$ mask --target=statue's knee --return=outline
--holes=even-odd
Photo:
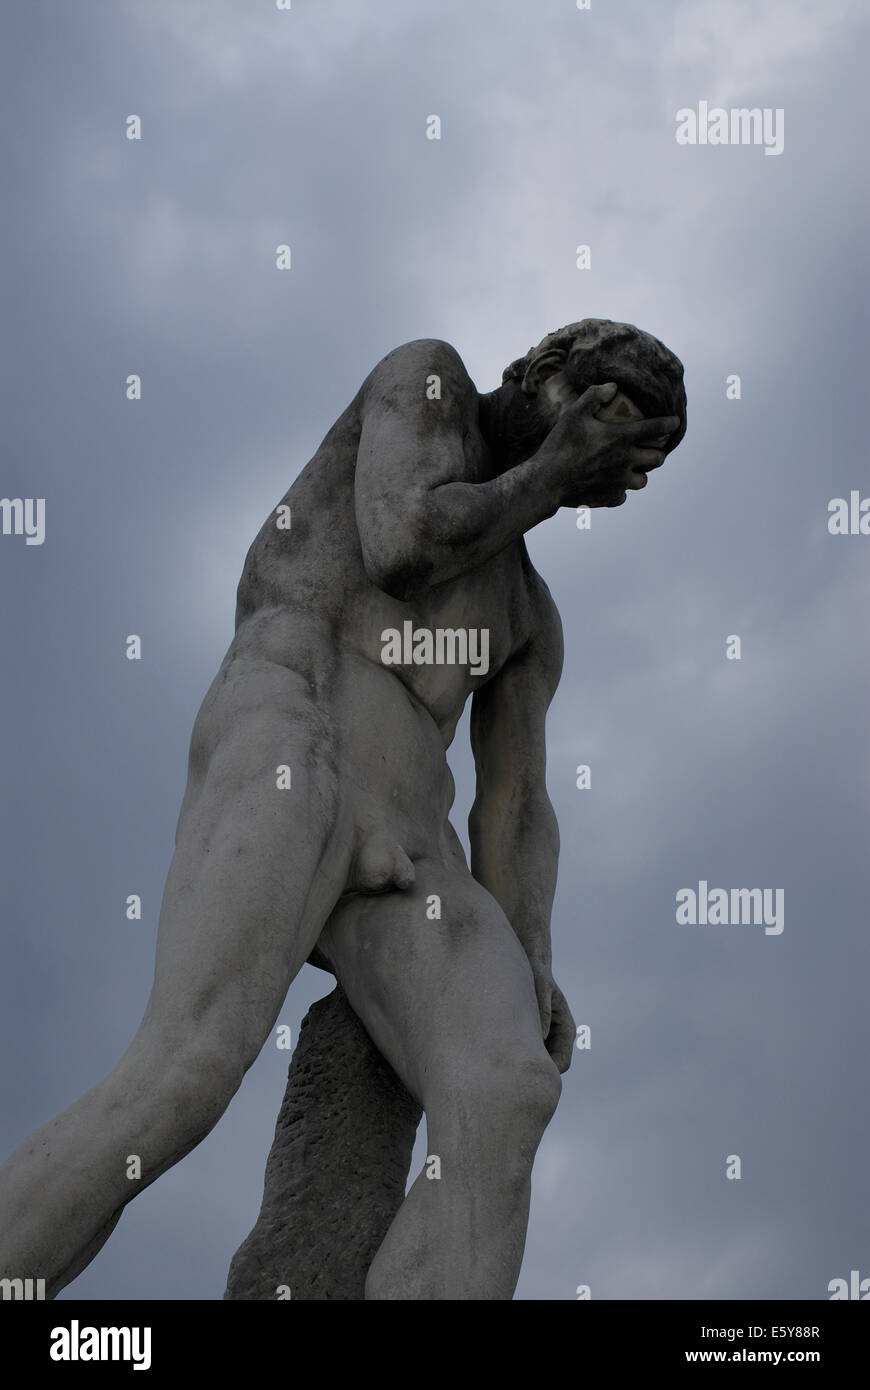
[[[532,1057],[519,1058],[510,1071],[514,1103],[522,1118],[533,1128],[543,1131],[554,1114],[561,1094],[562,1084],[558,1069],[543,1049]]]
[[[196,1131],[206,1131],[219,1120],[241,1084],[246,1069],[241,1059],[216,1041],[191,1036],[175,1048],[156,1081],[166,1107],[166,1113],[178,1116],[186,1128]]]
[[[561,1093],[561,1078],[557,1068],[543,1048],[533,1054],[515,1054],[489,1059],[476,1069],[476,1075],[464,1088],[466,1097],[482,1120],[480,1131],[485,1140],[499,1146],[504,1144],[508,1138],[515,1138],[522,1148],[538,1140],[552,1117]]]

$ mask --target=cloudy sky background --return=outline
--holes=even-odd
[[[10,193],[3,233],[3,496],[46,497],[45,545],[0,536],[3,770],[0,1150],[4,1153],[105,1074],[127,1046],[150,992],[157,918],[184,784],[191,722],[232,635],[235,589],[249,541],[376,361],[399,342],[433,335],[453,342],[481,390],[546,331],[587,315],[631,321],[660,336],[686,363],[688,437],[647,489],[580,532],[567,509],[531,533],[529,547],[564,616],[567,667],[549,719],[549,785],[564,845],[553,925],[556,974],[593,1046],[578,1054],[539,1154],[520,1299],[571,1299],[582,1282],[596,1299],[826,1298],[829,1279],[869,1268],[867,1084],[868,909],[867,581],[870,537],[828,535],[828,499],[870,489],[866,459],[865,26],[857,0],[674,0],[667,4],[508,0],[299,0],[284,14],[269,0],[20,1],[5,8],[4,136]],[[128,1208],[110,1242],[62,1298],[220,1298],[230,1257],[255,1219],[288,1056],[268,1043],[222,1122],[204,1143]],[[676,927],[674,894],[703,878],[715,886],[784,888],[786,929]],[[675,144],[675,112],[698,103],[785,108],[784,151]],[[280,1015],[294,1029],[330,978],[306,966]],[[473,791],[465,720],[452,751],[460,832]],[[143,376],[143,402],[124,400],[127,373]],[[143,635],[144,660],[124,659],[126,634]],[[726,374],[742,375],[743,400],[725,401]],[[123,902],[141,892],[143,921],[127,922]],[[275,246],[292,245],[293,270],[275,270]],[[142,116],[142,142],[124,139],[127,114]],[[576,244],[592,246],[592,270],[575,269]],[[742,661],[725,660],[727,635],[742,636]],[[592,790],[574,787],[579,762],[592,766]],[[429,113],[442,117],[441,142],[424,138]],[[726,1181],[726,1155],[737,1153],[744,1176]]]

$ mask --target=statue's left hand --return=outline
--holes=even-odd
[[[536,972],[535,984],[541,1016],[542,1030],[547,1050],[561,1073],[566,1072],[570,1066],[576,1032],[576,1025],[564,995],[548,971]]]

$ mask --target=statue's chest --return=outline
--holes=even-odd
[[[458,718],[469,695],[499,670],[529,636],[530,606],[518,547],[511,547],[489,563],[402,606],[401,621],[381,633],[381,660],[413,691],[439,724],[449,726]]]

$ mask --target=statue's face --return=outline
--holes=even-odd
[[[578,389],[576,380],[563,368],[547,377],[539,391],[539,403],[542,414],[547,417],[551,425],[555,423],[562,411],[578,399],[582,392]]]

